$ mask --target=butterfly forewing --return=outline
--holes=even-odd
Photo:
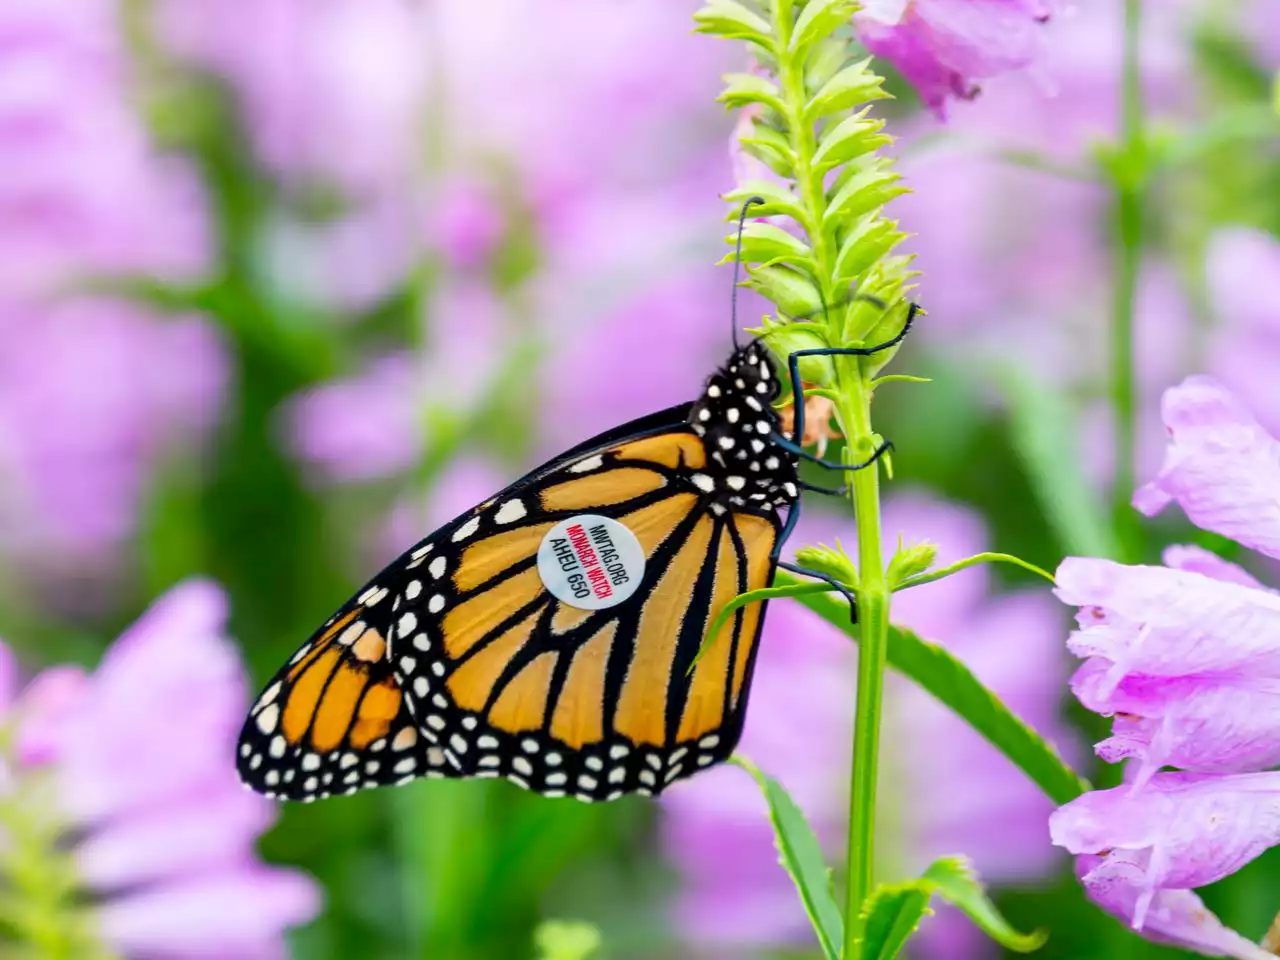
[[[657,793],[668,783],[726,757],[737,740],[762,611],[749,606],[727,621],[708,654],[690,675],[688,670],[714,616],[733,595],[769,583],[778,518],[711,509],[717,502],[702,473],[708,459],[702,439],[684,426],[583,455],[506,492],[435,536],[420,576],[410,577],[394,603],[392,662],[423,735],[442,747],[446,760],[460,776],[503,776],[545,794],[607,800],[626,792]],[[538,567],[538,550],[553,529],[580,516],[603,517],[619,522],[639,542],[644,564],[636,591],[616,605],[586,610],[551,593]]]

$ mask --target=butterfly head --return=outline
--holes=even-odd
[[[776,443],[781,424],[772,406],[783,388],[768,352],[759,342],[754,341],[735,351],[711,378],[690,412],[690,426],[703,440],[709,452],[707,491],[721,497],[732,507],[754,507],[764,509],[795,501],[796,493],[796,459]]]

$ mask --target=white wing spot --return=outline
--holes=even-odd
[[[417,764],[416,758],[411,756],[403,759],[396,763],[393,768],[393,772],[399,774],[405,774],[414,770]]]
[[[261,732],[268,735],[274,733],[279,718],[280,710],[278,704],[270,704],[260,711],[256,719],[256,724]]]
[[[437,731],[443,730],[446,726],[444,719],[438,715],[432,714],[426,718],[426,725]]]
[[[362,636],[366,629],[366,625],[361,620],[357,620],[349,625],[337,639],[338,643],[345,646],[349,646]]]
[[[745,404],[751,409],[758,412],[762,412],[762,405],[754,398],[749,396],[744,398]]]
[[[473,517],[455,530],[451,536],[451,540],[456,543],[464,540],[471,536],[478,530],[480,523],[479,517]]]
[[[429,690],[429,684],[426,678],[420,676],[415,679],[413,685],[414,693],[420,698],[425,698]]]
[[[513,499],[503,504],[494,515],[495,522],[499,524],[507,524],[523,518],[528,513],[522,499]]]
[[[610,748],[609,754],[612,759],[620,759],[628,755],[630,751],[626,745],[616,744]]]
[[[477,739],[477,745],[482,749],[486,749],[490,750],[497,749],[499,745],[499,741],[494,737],[488,735],[484,735]]]
[[[411,612],[407,612],[400,618],[398,626],[398,635],[402,638],[406,637],[416,629],[417,621],[415,614]]]
[[[427,606],[428,612],[432,614],[436,614],[443,610],[445,603],[445,599],[443,595],[439,594],[435,594],[429,600]]]
[[[301,762],[301,769],[307,772],[313,772],[319,769],[321,765],[321,759],[316,753],[308,753],[303,758]]]
[[[730,476],[726,478],[726,484],[732,489],[736,491],[742,490],[745,485],[745,479],[739,476]]]
[[[716,398],[720,397],[722,392],[718,385],[713,384],[708,387],[706,392],[708,397]]]
[[[309,793],[312,793],[316,791],[319,785],[319,781],[314,777],[308,777],[303,784],[303,790]]]
[[[406,726],[399,731],[392,740],[391,744],[392,750],[401,751],[409,749],[417,743],[418,737],[416,729],[411,726]]]
[[[501,758],[494,754],[489,754],[481,757],[478,762],[480,767],[498,767],[501,763]]]
[[[700,473],[692,474],[691,481],[699,490],[709,494],[715,490],[715,481],[708,475]]]
[[[367,607],[375,605],[387,596],[387,589],[376,585],[363,592],[357,599],[357,603]]]
[[[756,429],[759,434],[768,434],[771,429],[770,424],[764,420],[759,420],[756,424]]]
[[[405,674],[411,674],[415,671],[417,664],[416,658],[409,656],[403,656],[399,662],[401,672]]]
[[[585,759],[584,763],[587,768],[595,771],[599,771],[603,769],[603,762],[597,757],[592,756]]]
[[[756,386],[756,392],[762,394],[768,393],[769,389],[770,389],[767,383],[763,382],[759,382]]]
[[[602,455],[596,455],[582,459],[568,468],[569,472],[574,473],[585,473],[596,469],[603,465]]]
[[[511,764],[513,769],[517,772],[523,775],[528,776],[532,775],[533,771],[533,765],[524,757],[518,756],[513,759]]]
[[[435,558],[428,566],[428,571],[434,579],[439,579],[444,573],[447,567],[447,558],[443,555]]]
[[[609,772],[608,779],[609,782],[614,784],[621,783],[625,780],[626,774],[626,768],[618,766],[620,767],[615,767]]]
[[[720,447],[725,450],[732,449],[735,445],[735,441],[733,437],[727,436],[722,436],[718,442]]]
[[[726,418],[729,423],[737,423],[741,414],[738,409],[734,407],[732,407],[726,410]]]
[[[430,641],[426,633],[421,633],[414,637],[413,642],[414,647],[424,652],[429,651],[431,646]]]
[[[562,759],[560,754],[555,752],[548,752],[544,759],[548,766],[558,766],[561,762]]]
[[[540,748],[539,742],[531,738],[526,738],[521,742],[521,746],[524,751],[531,754],[537,753]]]
[[[411,555],[411,559],[418,560],[426,556],[433,549],[434,543],[428,543],[413,551]]]
[[[365,768],[366,773],[371,775],[376,773],[380,768],[380,762],[373,760],[366,763]]]
[[[578,781],[578,785],[584,789],[589,790],[593,790],[598,786],[598,782],[595,778],[585,774],[579,776]]]
[[[270,770],[264,776],[264,781],[267,786],[276,786],[280,781],[280,773],[275,770]]]
[[[460,734],[455,734],[449,739],[450,747],[458,754],[465,754],[468,746],[467,742]]]
[[[554,772],[549,774],[544,778],[546,783],[549,785],[556,786],[565,784],[567,780],[567,775],[562,772]]]
[[[771,456],[765,460],[765,467],[769,470],[775,470],[779,468],[779,461],[777,457]]]
[[[357,765],[359,761],[358,755],[349,752],[344,754],[340,761],[339,765],[341,769],[348,769]]]
[[[653,771],[647,770],[641,770],[638,776],[640,781],[650,787],[653,787],[656,783],[656,777]]]
[[[705,408],[700,410],[698,416],[700,421],[704,422],[709,421],[711,417],[711,413],[709,409]]]
[[[276,735],[269,744],[269,752],[272,757],[278,759],[284,756],[286,748],[286,741],[282,736]]]
[[[783,484],[783,487],[788,496],[795,498],[798,494],[796,485],[789,481]]]
[[[407,586],[405,592],[405,597],[410,600],[414,600],[420,595],[422,588],[421,582],[417,580],[412,580]]]
[[[257,705],[259,709],[264,708],[269,705],[274,701],[281,689],[282,685],[281,681],[276,681],[265,690],[259,699]]]

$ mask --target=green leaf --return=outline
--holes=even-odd
[[[822,300],[818,289],[811,280],[794,270],[785,266],[747,266],[749,277],[747,284],[773,303],[783,312],[794,315],[803,315],[821,309]]]
[[[858,4],[852,0],[808,0],[794,26],[790,42],[790,50],[795,54],[802,56],[814,45],[827,38],[841,26],[850,22]]]
[[[737,221],[740,215],[742,206],[750,197],[759,197],[766,202],[762,205],[754,205],[749,212],[751,216],[762,217],[784,215],[793,219],[808,231],[808,218],[800,204],[799,198],[790,190],[786,184],[760,180],[747,180],[723,197],[733,205],[726,219]]]
[[[996,378],[1008,400],[1013,445],[1028,472],[1036,496],[1063,549],[1072,555],[1118,558],[1120,552],[1108,514],[1080,468],[1081,456],[1074,440],[1080,434],[1066,397],[1042,378],[1010,365],[996,370]]]
[[[877,887],[862,909],[861,960],[890,960],[898,955],[929,910],[929,901],[936,895],[956,906],[990,937],[1006,949],[1022,953],[1036,951],[1046,942],[1047,936],[1042,930],[1028,935],[1019,933],[999,913],[975,875],[968,860],[963,857],[945,857],[934,862],[919,879]]]
[[[885,125],[882,119],[868,118],[865,110],[846,118],[823,134],[813,160],[816,166],[828,169],[874,151],[892,142],[893,138],[879,133]]]
[[[786,136],[766,123],[756,121],[752,126],[750,136],[739,136],[739,142],[745,151],[766,163],[772,171],[787,179],[794,179],[797,162],[795,154]]]
[[[902,179],[892,168],[892,161],[883,157],[873,157],[858,170],[852,166],[845,169],[853,171],[834,194],[824,215],[824,229],[831,231],[881,207],[893,198],[907,192],[906,188],[897,184]]]
[[[838,285],[850,283],[862,277],[872,266],[878,262],[907,235],[897,230],[898,221],[889,221],[873,213],[862,216],[844,238],[837,254],[835,271]]]
[[[1089,784],[1067,765],[1056,749],[1016,715],[991,691],[983,685],[963,663],[942,647],[924,640],[905,628],[894,626],[889,630],[888,659],[890,666],[909,677],[964,720],[1023,771],[1057,804],[1066,803],[1089,789]],[[846,604],[828,594],[798,596],[799,601],[854,638],[858,638],[857,628],[849,624]],[[777,586],[806,582],[785,572],[778,572],[774,582]]]
[[[773,54],[774,50],[770,23],[745,6],[732,0],[711,0],[708,4],[694,14],[698,32],[716,35],[729,39],[740,39],[757,44]]]
[[[782,262],[801,267],[812,276],[816,270],[812,251],[807,244],[786,231],[769,223],[754,222],[745,225],[742,234],[742,262],[759,264]],[[735,254],[729,253],[720,263],[732,262]],[[736,242],[736,235],[729,235],[725,240],[732,244]]]
[[[890,960],[898,955],[925,915],[929,913],[928,905],[932,891],[929,884],[918,880],[877,887],[862,909],[862,922],[863,926],[861,960]]]
[[[827,960],[839,960],[844,933],[843,919],[833,897],[828,878],[828,870],[819,844],[802,812],[779,783],[739,754],[731,759],[755,779],[766,799],[781,864],[793,881]]]
[[[1047,933],[1041,930],[1027,935],[1019,933],[1002,917],[982,886],[969,860],[962,856],[939,858],[926,870],[921,879],[931,884],[935,893],[963,911],[988,936],[1007,949],[1021,953],[1027,953],[1039,949],[1047,941]]]
[[[843,69],[828,81],[814,94],[805,108],[805,122],[811,122],[825,116],[858,106],[874,100],[890,98],[889,94],[882,89],[883,79],[870,70],[871,57]]]
[[[597,952],[603,943],[599,930],[589,923],[548,920],[539,925],[535,932],[535,942],[539,952],[539,960],[587,960]]]
[[[724,76],[726,88],[717,99],[729,108],[739,108],[747,104],[760,103],[780,113],[785,113],[785,106],[782,101],[779,88],[767,78],[758,74],[744,73],[732,73]]]

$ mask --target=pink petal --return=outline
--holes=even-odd
[[[182,805],[149,810],[122,822],[114,822],[92,833],[77,848],[76,857],[82,879],[99,892],[137,886],[160,879],[178,877],[243,862],[251,853],[257,836],[275,819],[275,805],[230,783],[215,795],[200,797]]]
[[[1056,573],[1057,595],[1067,604],[1080,606],[1079,628],[1068,641],[1069,650],[1081,657],[1100,656],[1114,664],[1110,682],[1117,683],[1130,672],[1174,677],[1197,673],[1249,670],[1257,677],[1280,677],[1280,595],[1165,567],[1127,566],[1105,560],[1073,557],[1064,560]]]
[[[1254,416],[1214,379],[1196,375],[1166,392],[1162,404],[1164,421],[1171,439],[1163,467],[1155,480],[1139,489],[1133,497],[1134,506],[1150,516],[1173,500],[1177,500],[1193,523],[1274,557],[1280,557],[1280,444],[1259,425]]]
[[[193,580],[175,587],[162,597],[109,649],[68,732],[60,761],[61,799],[68,812],[83,822],[92,822],[235,782],[229,761],[246,705],[245,680],[236,650],[223,631],[227,604],[220,588],[208,581]]]
[[[1108,682],[1108,663],[1092,659],[1081,667],[1071,681],[1073,690],[1085,706],[1098,713],[1116,716],[1112,737],[1096,745],[1099,756],[1111,763],[1130,758],[1140,760],[1139,785],[1164,764],[1195,771],[1238,772],[1264,769],[1280,764],[1280,680],[1266,680],[1245,675],[1169,678],[1131,674],[1112,689]]]
[[[59,759],[75,726],[74,721],[86,698],[91,682],[84,670],[76,666],[65,665],[50,668],[37,675],[23,692],[20,704],[20,715],[15,744],[15,756],[20,764],[34,766],[54,762]]]
[[[1127,786],[1087,793],[1056,810],[1049,819],[1052,842],[1075,854],[1104,854],[1116,848],[1132,852],[1143,873],[1142,887],[1148,892],[1160,889],[1189,889],[1204,886],[1238,870],[1280,840],[1280,772],[1225,775],[1186,773],[1158,773],[1138,792]]]
[[[98,925],[111,944],[127,956],[159,956],[189,960],[274,960],[288,956],[281,938],[286,929],[307,922],[318,914],[321,905],[320,890],[312,879],[299,871],[246,866],[202,878],[147,889],[107,903],[99,910]]]
[[[1165,565],[1172,568],[1198,573],[1202,575],[1227,582],[1231,582],[1259,589],[1269,589],[1241,567],[1222,558],[1208,550],[1192,545],[1173,545],[1166,548],[1161,556]]]
[[[1274,956],[1227,927],[1213,914],[1207,910],[1199,897],[1187,890],[1159,890],[1148,898],[1143,888],[1144,874],[1142,865],[1126,851],[1116,851],[1106,857],[1081,856],[1078,864],[1084,886],[1091,899],[1110,912],[1133,924],[1140,903],[1146,896],[1141,931],[1148,939],[1184,947],[1209,956],[1231,957],[1237,960],[1273,960]]]

